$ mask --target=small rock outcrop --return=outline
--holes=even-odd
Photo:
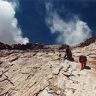
[[[81,43],[76,46],[78,47],[84,47],[90,45],[92,43],[96,42],[96,37],[92,37],[88,39]]]
[[[12,48],[10,45],[6,44],[0,42],[0,50],[8,49],[11,50]]]

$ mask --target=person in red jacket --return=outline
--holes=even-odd
[[[87,57],[83,55],[82,54],[79,58],[79,62],[81,63],[81,70],[83,70],[86,66],[87,61]]]
[[[71,50],[69,46],[68,45],[65,51],[65,55],[64,58],[69,60],[74,61],[73,57],[72,59],[72,54]]]

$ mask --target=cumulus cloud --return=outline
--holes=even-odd
[[[81,20],[80,20],[78,16],[74,16],[68,21],[65,20],[61,18],[57,12],[52,9],[53,8],[49,6],[52,6],[49,2],[46,7],[47,11],[47,15],[48,13],[46,20],[46,22],[51,31],[52,34],[58,33],[58,35],[56,39],[56,42],[59,43],[64,44],[64,43],[72,45],[77,44],[78,44],[83,41],[86,40],[86,39],[91,37],[91,32],[92,32],[87,23]]]
[[[27,37],[24,38],[22,35],[22,32],[20,28],[18,28],[18,22],[16,18],[15,19],[16,10],[16,6],[17,8],[16,2],[11,2],[13,1],[9,2],[11,0],[0,0],[0,42],[2,42],[8,44],[15,44],[19,43],[24,44],[28,43],[29,41]]]

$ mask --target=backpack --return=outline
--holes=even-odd
[[[83,62],[87,62],[87,57],[83,55],[82,54],[79,58],[79,62],[82,63]]]

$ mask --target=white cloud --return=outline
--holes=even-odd
[[[63,20],[56,11],[52,10],[52,7],[49,6],[49,9],[48,7],[48,5],[46,9],[48,15],[46,19],[47,24],[50,29],[52,34],[58,33],[59,34],[56,40],[57,43],[61,43],[65,44],[64,43],[72,45],[77,44],[78,44],[83,41],[86,40],[86,39],[91,37],[91,30],[87,24],[87,23],[81,20],[76,16],[75,16],[68,21]],[[51,11],[49,11],[49,10],[51,7]]]
[[[17,7],[15,2],[9,2],[4,0],[0,0],[0,42],[6,43],[8,44],[12,44],[16,43],[14,44],[18,43],[25,44],[29,42],[28,38],[26,36],[25,39],[22,35],[22,32],[20,28],[18,28],[18,22],[16,18],[15,17],[15,12],[16,14],[15,10],[16,12],[15,8]]]

